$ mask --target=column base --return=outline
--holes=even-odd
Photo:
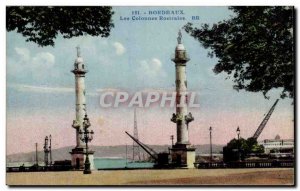
[[[70,152],[71,156],[71,165],[72,165],[74,169],[79,170],[84,170],[84,165],[86,157],[85,148],[76,147]],[[96,151],[90,151],[88,152],[90,164],[90,169],[93,170],[95,169],[94,162],[94,152]]]
[[[186,168],[190,169],[191,168],[195,168],[194,165],[196,157],[195,150],[197,150],[193,147],[189,145],[181,144],[177,144],[170,148],[171,156],[172,162],[171,160],[172,166],[173,166],[177,168]]]

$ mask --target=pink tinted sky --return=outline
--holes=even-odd
[[[8,115],[7,120],[7,154],[26,152],[34,150],[34,143],[38,141],[40,150],[42,149],[43,139],[45,136],[51,134],[53,138],[53,148],[57,148],[75,145],[75,131],[71,126],[75,113],[74,111],[53,113],[49,113],[45,112],[17,115]],[[252,136],[267,111],[253,111],[247,112],[223,111],[210,113],[199,110],[193,110],[192,112],[196,120],[191,123],[189,128],[190,140],[192,144],[209,144],[209,134],[208,130],[209,126],[213,126],[213,144],[225,144],[236,135],[235,129],[240,126],[241,132],[241,136],[246,138]],[[133,127],[133,110],[121,109],[106,110],[102,113],[91,112],[89,115],[95,135],[91,145],[119,145],[132,144],[132,140],[123,132],[127,131],[132,133]],[[169,120],[172,113],[171,109],[163,110],[156,108],[150,109],[137,109],[139,136],[141,141],[147,144],[170,144],[169,136],[173,134],[176,136],[176,125]],[[293,114],[291,111],[274,112],[264,130],[258,140],[274,138],[278,134],[283,138],[293,138],[294,132]]]

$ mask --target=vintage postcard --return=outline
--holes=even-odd
[[[168,6],[6,6],[6,89],[7,95],[6,122],[6,184],[10,186],[39,185],[102,185],[151,186],[155,185],[208,186],[224,185],[273,186],[295,186],[295,131],[294,127],[295,87],[295,11],[293,6],[192,6],[188,7]]]

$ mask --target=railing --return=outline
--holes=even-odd
[[[41,166],[35,166],[27,167],[23,166],[17,167],[6,167],[6,172],[31,172],[48,171],[66,171],[71,170],[74,168],[70,165],[55,165],[51,166],[47,166],[49,167]]]
[[[195,167],[198,168],[208,169],[217,168],[290,168],[294,167],[294,161],[260,161],[246,162],[242,161],[244,162],[230,162],[226,163],[220,162],[216,162],[198,163],[194,163]]]

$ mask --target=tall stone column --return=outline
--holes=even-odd
[[[84,167],[85,157],[86,147],[85,149],[85,144],[80,138],[80,136],[79,131],[83,132],[84,130],[83,123],[86,113],[85,80],[85,74],[89,71],[87,71],[83,61],[83,59],[80,54],[80,50],[78,46],[77,48],[77,57],[75,60],[74,64],[74,68],[71,72],[75,75],[75,92],[76,98],[75,102],[76,114],[75,120],[73,120],[73,122],[72,126],[76,131],[76,144],[75,148],[69,153],[72,155],[72,166],[76,169],[83,169]],[[94,169],[93,155],[94,151],[89,151],[89,157],[91,165],[91,169]]]
[[[76,107],[76,118],[73,122],[73,123],[72,127],[76,129],[76,147],[78,148],[82,148],[84,147],[84,143],[80,140],[79,134],[79,130],[83,131],[83,120],[86,113],[86,108],[85,87],[85,75],[87,71],[83,62],[83,58],[81,57],[79,47],[77,47],[77,57],[74,64],[74,69],[72,70],[72,74],[73,72],[75,76],[75,87],[76,103],[75,101]]]
[[[188,99],[187,92],[186,64],[190,60],[188,56],[185,48],[182,42],[182,35],[180,31],[179,31],[177,39],[178,43],[175,49],[175,56],[171,59],[175,63],[176,75],[176,82],[175,80],[176,86],[176,113],[174,113],[171,119],[172,122],[176,123],[177,137],[177,141],[171,150],[172,152],[172,161],[175,166],[179,167],[183,167],[192,168],[194,164],[190,164],[195,161],[195,148],[190,146],[189,137],[188,124],[195,119],[190,112],[188,114],[188,107],[187,103]]]

